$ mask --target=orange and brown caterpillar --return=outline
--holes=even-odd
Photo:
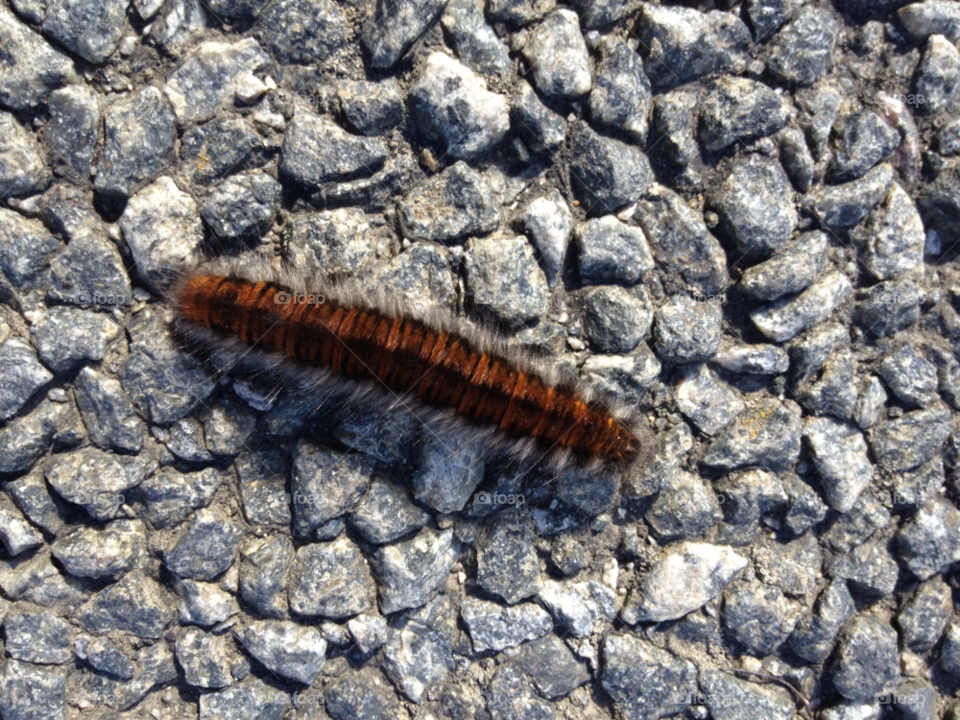
[[[257,361],[258,366],[312,386],[328,382],[351,383],[355,401],[381,391],[387,399],[411,398],[433,413],[431,419],[463,424],[498,452],[522,458],[544,457],[554,469],[571,463],[595,468],[622,470],[634,463],[641,449],[633,413],[592,396],[591,390],[575,379],[561,379],[552,366],[512,347],[495,335],[449,313],[415,311],[400,300],[377,297],[351,281],[334,283],[323,277],[259,263],[220,261],[184,274],[173,293],[180,329],[192,340],[210,349],[227,347]]]

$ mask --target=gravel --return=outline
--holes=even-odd
[[[243,0],[11,0],[0,6],[0,583],[5,648],[0,713],[6,718],[166,716],[407,720],[411,717],[747,720],[808,714],[792,685],[825,720],[955,717],[960,630],[951,591],[959,561],[956,412],[960,406],[958,127],[960,15],[954,2],[750,0],[701,4],[597,0],[378,0],[367,3]],[[359,280],[366,292],[403,297],[427,315],[439,308],[494,327],[520,353],[530,353],[629,412],[642,452],[633,468],[544,467],[537,456],[504,459],[401,402],[375,407],[286,386],[233,368],[233,354],[200,354],[173,328],[169,292],[185,269],[222,255]]]

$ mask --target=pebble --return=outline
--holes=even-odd
[[[361,43],[368,54],[371,67],[380,70],[388,70],[397,63],[410,47],[443,12],[445,5],[441,0],[401,0],[401,2],[378,5],[365,24],[361,36]],[[332,35],[339,40],[339,33],[347,34],[347,27],[337,6],[331,2],[328,6],[328,12],[336,18],[335,28],[341,32]],[[320,37],[326,37],[326,17],[319,15],[317,32]],[[292,46],[296,47],[297,43],[293,41]],[[304,13],[311,12],[305,9]]]
[[[523,236],[510,237],[472,238],[467,246],[465,255],[466,291],[474,307],[481,315],[510,327],[517,328],[538,319],[546,313],[548,304],[548,286],[545,274],[536,261],[533,249]]]
[[[726,470],[753,465],[764,467],[775,472],[781,472],[790,466],[799,456],[802,425],[800,418],[777,400],[765,399],[751,404],[742,412],[711,441],[702,462],[709,467]]]
[[[475,653],[490,650],[500,651],[506,648],[515,647],[525,642],[542,636],[552,630],[553,624],[548,613],[541,607],[533,603],[523,603],[509,607],[485,600],[466,598],[461,606],[461,616],[470,635]]]
[[[602,59],[597,68],[593,88],[589,97],[590,117],[596,123],[621,129],[642,143],[647,135],[653,102],[649,81],[643,68],[643,64],[636,52],[630,49],[626,43],[609,40],[600,43]]]
[[[900,133],[881,119],[877,114],[871,111],[863,111],[840,116],[834,124],[834,130],[836,137],[835,163],[828,174],[831,179],[840,182],[852,180],[863,176],[866,172],[893,153],[901,143]]]
[[[373,564],[380,584],[380,597],[381,611],[385,614],[408,608],[416,608],[424,604],[432,593],[443,583],[460,554],[460,542],[455,538],[452,528],[439,532],[425,527],[419,534],[407,540],[383,546],[376,551]]]
[[[549,611],[558,626],[565,629],[573,637],[588,637],[599,632],[606,623],[612,622],[616,614],[616,596],[607,586],[595,581],[576,583],[562,583],[552,580],[544,580],[536,597]]]
[[[832,14],[818,12],[811,8],[803,8],[779,31],[771,43],[770,55],[767,61],[767,67],[772,76],[781,82],[809,86],[813,85],[826,69],[832,65],[832,55],[840,33],[840,27]]]
[[[589,54],[581,32],[577,14],[568,9],[559,9],[552,12],[534,28],[522,48],[523,56],[532,68],[533,81],[541,93],[550,96],[580,96],[589,92],[593,83]]]
[[[646,291],[642,288],[632,293],[614,285],[589,289],[583,296],[583,329],[585,337],[596,351],[607,354],[624,353],[631,351],[647,336],[653,319],[652,305]]]
[[[644,193],[654,180],[652,169],[646,155],[637,147],[597,133],[585,122],[581,121],[576,124],[571,142],[570,175],[574,193],[588,215],[601,215],[612,214],[637,201]]]
[[[850,700],[867,700],[885,692],[895,691],[900,681],[897,634],[890,626],[873,617],[861,616],[854,618],[846,625],[841,633],[832,670],[832,680],[837,691]]]
[[[874,426],[870,429],[867,436],[873,453],[879,464],[897,471],[909,470],[918,467],[935,456],[950,433],[950,411],[939,403],[926,408],[905,413],[903,415]]]
[[[960,55],[953,43],[940,34],[928,37],[921,61],[917,68],[914,83],[914,90],[919,95],[924,95],[925,105],[917,107],[926,114],[935,114],[952,111],[957,105],[956,79],[960,70]]]
[[[277,61],[282,64],[324,62],[344,46],[351,31],[343,11],[336,3],[325,0],[313,3],[302,0],[283,0],[270,6],[260,15],[259,22],[263,30],[264,43]]]
[[[765,657],[789,636],[799,618],[796,606],[788,601],[779,588],[754,580],[739,580],[727,586],[723,594],[723,624],[729,634],[751,654],[757,657]]]
[[[793,715],[793,699],[787,691],[774,685],[762,685],[740,679],[731,673],[720,670],[709,669],[701,672],[700,683],[706,697],[706,705],[712,716],[718,720],[739,720],[759,716],[773,720],[790,720]]]
[[[163,587],[139,570],[135,570],[126,574],[121,580],[106,587],[92,597],[79,608],[79,619],[82,626],[91,632],[101,635],[114,630],[130,633],[143,639],[156,639],[161,637],[167,627],[175,621],[174,605],[169,599]]]
[[[351,135],[330,120],[299,106],[284,134],[283,147],[279,168],[281,175],[307,186],[317,186],[332,182],[342,182],[371,176],[381,169],[389,154],[381,140]]]
[[[392,78],[379,82],[371,82],[361,81],[357,82],[345,81],[338,85],[338,96],[341,109],[349,125],[362,135],[369,136],[382,135],[401,123],[403,116],[403,101],[401,89],[397,81]]]
[[[69,50],[79,55],[90,63],[101,64],[116,51],[123,33],[128,0],[111,0],[97,5],[95,9],[85,2],[71,2],[67,0],[50,0],[43,23],[43,33],[56,40]]]
[[[512,65],[508,48],[497,36],[484,17],[484,4],[478,0],[457,0],[448,4],[441,20],[444,28],[451,36],[454,48],[461,61],[473,71],[490,78],[502,79],[507,75]]]
[[[348,618],[370,610],[375,602],[374,595],[376,587],[367,562],[356,545],[346,537],[342,536],[333,541],[302,546],[297,550],[295,559],[289,570],[289,602],[291,611],[302,616],[319,616],[336,619]]]
[[[699,138],[704,148],[711,152],[719,151],[737,143],[747,144],[755,140],[776,134],[789,121],[789,113],[778,95],[764,84],[751,80],[726,76],[707,84],[703,91],[706,99],[699,106]],[[753,157],[747,160],[748,167],[757,159]]]
[[[753,344],[754,345],[732,346],[723,348],[711,358],[711,362],[731,372],[753,375],[779,375],[787,372],[789,368],[789,357],[783,349],[775,345]]]
[[[611,214],[603,217],[589,220],[577,226],[574,232],[577,247],[581,280],[587,285],[601,285],[611,283],[632,285],[655,266],[643,229],[625,224]]]
[[[604,639],[602,647],[603,669],[601,676],[603,687],[626,717],[652,717],[676,710],[691,703],[695,698],[697,691],[697,671],[692,663],[654,645],[642,638],[631,634],[611,634]]]
[[[912,39],[918,41],[926,40],[932,35],[943,35],[955,44],[960,38],[960,11],[950,3],[943,0],[926,0],[922,2],[915,2],[899,9],[897,15],[901,25]]]
[[[102,529],[82,527],[59,537],[51,546],[52,553],[69,574],[80,577],[115,579],[130,570],[145,565],[147,557],[147,531],[141,520],[113,520]]]
[[[45,168],[39,145],[33,136],[10,113],[0,112],[0,191],[4,196],[19,197],[30,195],[43,190],[50,183],[49,171]]]
[[[511,122],[512,126],[529,148],[535,152],[555,152],[565,141],[567,130],[567,122],[563,117],[544,105],[528,82],[521,79],[515,93],[511,98]]]
[[[28,28],[5,6],[0,9],[0,42],[8,51],[2,62],[3,72],[0,81],[0,105],[16,110],[26,110],[34,108],[54,90],[76,78],[72,60],[67,56],[49,45],[41,36]],[[30,21],[39,22],[42,16],[37,12],[37,18]]]
[[[722,513],[716,496],[698,476],[681,471],[662,487],[646,510],[644,518],[657,534],[659,540],[666,542],[670,540],[701,537],[716,523],[721,519]]]
[[[737,392],[721,380],[705,365],[687,365],[683,371],[683,379],[678,383],[676,391],[678,408],[706,435],[714,435],[731,422],[746,406]]]
[[[458,240],[467,236],[486,235],[499,226],[498,202],[492,189],[478,172],[462,161],[458,161],[435,176],[426,180],[411,191],[400,203],[399,210],[400,226],[404,237],[416,240],[427,240],[443,242]]]
[[[272,228],[280,204],[282,185],[271,176],[264,173],[251,173],[227,178],[213,190],[201,207],[200,215],[218,238],[228,240],[248,238],[258,241]]]
[[[805,421],[803,434],[810,446],[814,464],[821,478],[826,501],[832,508],[844,513],[851,509],[860,493],[869,485],[873,475],[873,468],[867,456],[867,445],[859,429],[851,423],[844,423],[828,418],[812,418]]]
[[[258,620],[234,632],[244,649],[270,670],[284,677],[309,685],[315,680],[323,665],[327,647],[327,643],[316,629],[287,621],[271,620]]]
[[[519,223],[537,250],[539,262],[547,277],[548,286],[551,290],[557,285],[565,258],[573,223],[569,208],[559,191],[554,189],[550,194],[531,201],[516,217],[515,222]]]
[[[896,350],[889,353],[881,362],[878,368],[878,372],[896,396],[908,407],[925,407],[937,399],[937,370],[934,364],[915,351],[911,343],[905,343]]]
[[[759,330],[768,338],[777,342],[789,340],[811,327],[829,318],[833,313],[852,293],[852,287],[848,278],[839,272],[833,271],[822,276],[800,294],[793,297],[788,297],[757,308],[750,312],[751,319]]]
[[[883,163],[867,172],[864,176],[851,182],[838,185],[818,185],[808,193],[806,200],[819,220],[826,227],[836,231],[856,226],[886,196],[893,180],[893,171],[889,164]]]
[[[960,541],[958,541],[957,529],[960,524],[960,513],[947,501],[938,497],[933,499],[903,525],[897,535],[898,556],[905,561],[911,572],[922,581],[926,580],[941,572],[951,563],[960,558]]]

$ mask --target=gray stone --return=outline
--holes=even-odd
[[[744,23],[732,14],[718,11],[703,13],[695,9],[679,6],[657,6],[645,4],[641,6],[635,33],[644,49],[649,49],[644,61],[645,70],[655,88],[672,88],[712,73],[741,72],[746,64],[746,53],[751,44],[750,32]]]
[[[879,498],[886,500],[882,491],[874,490],[861,493],[851,510],[845,513],[833,523],[824,538],[830,547],[840,552],[848,552],[862,543],[877,531],[888,526],[890,522],[890,512],[880,503]]]
[[[53,607],[63,601],[75,602],[83,599],[85,589],[82,585],[63,576],[51,561],[50,553],[44,548],[30,555],[19,558],[5,560],[0,567],[0,585],[6,596],[12,600],[24,600],[34,602],[48,608]]]
[[[501,667],[487,688],[487,708],[493,720],[553,720],[557,717],[550,704],[536,697],[527,679],[517,665],[511,663]]]
[[[558,626],[564,629],[575,637],[587,637],[599,633],[606,624],[611,623],[616,614],[616,598],[614,592],[605,585],[593,580],[579,583],[562,583],[552,580],[544,580],[536,597],[550,612]]]
[[[130,353],[120,369],[119,378],[124,389],[142,415],[155,424],[168,425],[185,416],[204,400],[213,387],[200,360],[186,353],[178,346],[162,316],[152,308],[146,308],[129,321],[126,327],[131,339]]]
[[[879,373],[896,396],[909,407],[925,407],[937,399],[937,373],[935,365],[916,352],[911,344],[907,343],[889,353],[881,362],[878,369]]]
[[[384,645],[388,638],[388,627],[385,619],[379,616],[374,617],[366,615],[360,615],[346,622],[349,630],[349,636],[357,645],[362,653],[372,653]]]
[[[938,455],[914,470],[906,471],[894,478],[892,505],[898,509],[922,507],[941,490],[945,481],[944,465],[942,457]]]
[[[0,506],[0,539],[10,556],[14,557],[26,552],[43,546],[43,536],[29,524],[25,518],[15,508]]]
[[[539,562],[529,529],[522,516],[510,513],[497,517],[488,531],[477,544],[477,582],[485,590],[504,599],[509,605],[536,594],[540,586],[540,573]]]
[[[366,456],[336,452],[307,440],[298,443],[293,453],[293,466],[290,485],[293,498],[294,532],[304,538],[325,522],[342,515],[352,509],[360,500],[369,487],[374,470],[374,460]]]
[[[868,486],[873,476],[873,468],[867,456],[867,445],[858,428],[851,423],[839,422],[829,418],[809,418],[804,424],[803,434],[809,444],[813,462],[820,476],[826,501],[833,508],[841,512],[847,512],[852,508],[862,490]]]
[[[199,701],[199,719],[204,720],[242,720],[251,716],[265,720],[280,720],[289,701],[288,694],[254,677],[219,692],[201,694]]]
[[[548,285],[551,289],[558,283],[573,223],[569,208],[559,191],[555,189],[550,194],[536,199],[527,205],[516,218],[515,222],[519,223],[538,251],[538,260],[547,277]]]
[[[324,62],[345,45],[350,31],[347,19],[339,6],[329,0],[313,3],[302,0],[284,0],[267,8],[260,16],[259,23],[263,30],[263,41],[280,64]]]
[[[180,162],[178,169],[192,184],[206,185],[234,173],[249,171],[263,165],[278,147],[255,132],[252,126],[241,118],[225,115],[216,118],[202,125],[188,129],[183,135],[180,145]]]
[[[950,412],[945,406],[938,404],[927,408],[906,413],[902,416],[872,427],[868,434],[869,443],[878,463],[895,471],[901,471],[913,469],[928,461],[939,451],[950,432]]]
[[[926,0],[922,2],[916,2],[908,5],[898,10],[897,15],[901,25],[914,40],[920,41],[925,40],[931,35],[944,35],[952,42],[960,41],[960,8],[956,8],[952,3],[941,0]]]
[[[788,499],[788,508],[784,518],[787,527],[796,534],[801,534],[824,519],[828,509],[812,486],[792,473],[788,473],[783,482],[783,487]]]
[[[802,424],[800,418],[776,400],[767,398],[756,402],[739,414],[731,424],[727,425],[710,444],[703,458],[704,464],[710,467],[726,470],[753,465],[761,466],[773,472],[780,472],[790,467],[799,455]]]
[[[12,720],[52,720],[66,717],[67,707],[65,673],[58,668],[42,667],[10,658],[6,663],[0,679],[5,691],[0,696],[0,710],[5,718]]]
[[[747,0],[744,7],[747,19],[753,31],[754,37],[758,43],[768,41],[773,34],[793,13],[795,9],[793,0]]]
[[[798,220],[788,179],[776,162],[756,156],[752,156],[745,161],[737,164],[733,171],[707,199],[707,206],[717,214],[719,220],[716,231],[719,237],[727,239],[739,253],[754,257],[767,257],[783,249],[792,235]]]
[[[750,312],[751,319],[760,331],[767,337],[777,342],[789,340],[805,330],[829,318],[833,313],[852,293],[852,287],[848,278],[840,272],[832,271],[824,275],[798,295],[781,299],[770,304],[759,307]]]
[[[69,574],[80,577],[114,579],[134,568],[142,567],[147,559],[147,532],[141,520],[115,520],[104,526],[102,530],[94,527],[82,527],[61,536],[51,545],[52,553]]]
[[[911,279],[882,282],[872,287],[868,298],[858,304],[860,319],[869,332],[878,337],[888,337],[912,325],[920,316],[920,297],[918,287]]]
[[[523,644],[518,655],[518,664],[533,681],[539,693],[547,699],[560,699],[590,680],[590,675],[584,663],[577,660],[572,653],[556,635],[551,633],[540,638]]]
[[[469,632],[475,652],[497,651],[516,646],[550,632],[553,626],[550,616],[545,610],[533,603],[523,603],[510,607],[504,607],[493,602],[478,599],[466,598],[461,605],[461,616]]]
[[[869,170],[890,155],[900,144],[901,140],[899,132],[885,122],[874,112],[868,110],[840,116],[834,124],[835,140],[836,145],[835,160],[828,174],[831,180],[841,182],[853,180],[862,176]]]
[[[784,689],[774,686],[758,684],[739,679],[735,675],[719,670],[708,669],[700,672],[700,685],[706,697],[706,705],[713,720],[735,720],[746,717],[761,717],[771,720],[790,720],[794,713],[793,699]]]
[[[266,620],[258,620],[234,632],[235,637],[240,641],[246,651],[262,663],[270,670],[284,677],[309,685],[314,681],[323,665],[327,644],[319,632],[311,627],[304,627],[288,621]]]
[[[300,268],[322,268],[326,274],[351,274],[372,263],[375,258],[375,249],[372,245],[368,234],[371,229],[371,217],[358,208],[340,208],[297,218],[289,223],[285,238],[285,257],[292,266]]]
[[[204,507],[209,504],[221,482],[220,474],[214,467],[192,473],[182,473],[171,467],[166,467],[147,479],[137,487],[137,493],[143,506],[143,514],[156,529],[171,527],[178,524],[187,518],[193,510]]]
[[[400,488],[390,482],[374,477],[366,493],[350,514],[350,522],[365,539],[376,544],[383,544],[391,542],[422,528],[429,520],[430,515],[414,504]]]
[[[493,191],[480,175],[464,162],[460,161],[419,185],[401,202],[399,208],[400,226],[404,236],[413,239],[438,241],[442,242],[456,240],[467,236],[486,234],[496,229],[499,224],[499,213],[497,200]]]
[[[288,604],[286,588],[289,568],[295,557],[295,553],[291,539],[286,535],[275,535],[264,538],[252,538],[242,544],[240,550],[239,591],[240,597],[260,616],[269,618],[282,619],[286,617]]]
[[[441,586],[460,553],[460,544],[450,529],[439,532],[426,528],[413,538],[381,547],[375,552],[373,564],[381,583],[380,590],[381,610],[385,614],[408,608],[416,608],[423,604],[435,590]]]
[[[75,77],[72,62],[68,57],[53,48],[39,36],[19,21],[13,13],[4,6],[0,10],[0,43],[7,51],[0,62],[3,70],[0,74],[0,104],[15,110],[25,110],[33,108],[45,99],[50,92]]]
[[[82,443],[85,438],[83,424],[68,396],[65,402],[43,401],[28,415],[15,419],[0,430],[0,472],[17,473],[29,470],[35,462],[45,455],[53,448],[60,450],[74,447]]]
[[[698,476],[681,471],[667,484],[661,488],[647,509],[644,516],[648,524],[653,528],[661,542],[703,536],[722,516],[721,509],[715,495]]]
[[[570,10],[560,9],[554,11],[533,29],[522,49],[523,56],[532,68],[533,82],[544,95],[579,96],[591,91],[592,82],[589,54],[580,29],[577,14]]]
[[[806,193],[813,183],[815,175],[815,163],[802,131],[792,127],[785,127],[777,136],[780,147],[780,162],[797,192]]]
[[[123,493],[138,485],[156,469],[156,460],[147,453],[137,457],[113,455],[91,447],[87,447],[72,452],[53,455],[45,462],[44,469],[46,478],[53,488],[67,501],[84,507],[91,516],[100,521],[111,519],[126,500]]]
[[[200,45],[169,78],[163,90],[173,107],[180,125],[190,125],[211,119],[221,110],[227,109],[234,104],[238,85],[244,76],[264,70],[269,66],[270,60],[253,38],[246,38],[234,44],[210,40]]]
[[[893,181],[893,171],[889,164],[884,163],[868,171],[862,178],[840,185],[817,185],[807,195],[806,202],[823,225],[834,230],[842,230],[858,224],[887,194]]]
[[[849,349],[843,348],[832,353],[824,363],[821,377],[810,389],[797,399],[803,406],[819,414],[827,414],[843,420],[849,420],[854,417],[860,389],[855,373],[852,354]]]
[[[776,648],[790,635],[798,619],[796,608],[784,596],[780,589],[755,580],[740,580],[728,585],[724,591],[723,612],[723,624],[734,639],[746,648],[747,652],[757,657],[764,657]]]
[[[682,710],[697,693],[696,668],[690,661],[679,658],[632,634],[610,634],[604,639],[602,648],[603,666],[601,677],[603,687],[626,718],[633,720],[655,717]]]
[[[380,82],[343,82],[338,85],[338,96],[343,113],[349,124],[359,133],[366,136],[380,135],[395,127],[402,121],[403,111],[401,88],[395,79],[391,78]]]
[[[952,591],[942,578],[935,576],[918,586],[915,592],[901,607],[897,616],[897,623],[900,629],[905,647],[918,654],[926,653],[934,647],[949,625],[953,610]]]
[[[513,129],[517,132],[530,149],[536,152],[554,152],[563,144],[566,136],[567,124],[565,119],[544,105],[528,82],[520,81],[516,93],[511,99],[511,117]]]
[[[215,16],[221,16],[229,18],[243,19],[248,18],[255,18],[260,14],[268,0],[212,0],[209,4],[209,8]],[[148,17],[141,12],[141,16],[148,20]],[[155,3],[158,10],[161,3]],[[141,5],[135,1],[135,4]]]
[[[491,78],[505,78],[512,66],[508,49],[487,23],[484,16],[484,3],[477,0],[456,0],[447,4],[442,20],[443,26],[453,41],[453,46],[462,62],[474,71]]]
[[[589,289],[583,296],[583,328],[585,336],[595,350],[606,354],[630,352],[646,337],[651,325],[653,316],[652,308],[648,295],[642,287],[632,293],[614,286]]]
[[[165,629],[175,621],[174,605],[169,601],[161,585],[146,576],[139,570],[133,570],[124,576],[120,581],[110,585],[95,595],[78,609],[80,622],[86,629],[100,635],[116,630],[127,632],[145,639],[155,639],[161,637]]]
[[[870,376],[864,382],[857,400],[853,418],[862,429],[867,429],[879,422],[884,412],[888,397],[881,381],[875,376]]]
[[[101,118],[99,94],[87,88],[76,85],[52,92],[48,100],[50,119],[44,128],[43,140],[48,150],[48,160],[54,173],[84,185],[90,179],[94,156],[99,137]]]
[[[439,140],[445,154],[455,159],[470,159],[491,149],[503,139],[510,127],[509,106],[505,97],[487,90],[484,82],[469,69],[443,52],[433,52],[420,69],[408,94],[409,107],[425,138]]]
[[[386,0],[377,0],[373,12],[364,27],[361,39],[362,44],[369,55],[371,66],[376,69],[385,70],[394,66],[410,47],[442,13],[446,4],[441,0],[403,0],[399,2],[390,2]]]
[[[947,630],[945,639],[941,649],[942,664],[943,670],[956,677],[960,677],[960,661],[956,658],[960,652],[960,624],[954,622]]]
[[[82,235],[70,241],[68,246],[51,259],[48,277],[48,296],[54,300],[102,311],[131,305],[133,301],[130,282],[120,252],[114,244],[100,237],[91,235]]]
[[[103,358],[107,345],[118,333],[120,329],[108,316],[68,307],[54,307],[31,327],[31,334],[35,342],[40,359],[55,372],[65,372],[73,369],[87,360],[98,361]]]
[[[123,28],[129,0],[108,0],[92,2],[88,0],[50,0],[43,24],[43,32],[56,40],[68,49],[94,64],[103,63],[117,48],[123,33]]]
[[[939,387],[940,392],[953,408],[960,408],[960,363],[951,351],[936,345],[931,345],[929,349],[931,358],[936,367]]]
[[[664,554],[641,581],[640,586],[627,600],[620,615],[630,624],[678,619],[696,610],[718,595],[749,562],[728,547],[688,541],[669,545]]]
[[[55,536],[61,533],[66,526],[66,509],[50,490],[43,478],[42,472],[35,471],[7,484],[5,489],[21,512],[35,525],[50,534]]]
[[[169,165],[176,139],[176,118],[170,105],[157,88],[147,84],[141,91],[121,97],[104,110],[104,145],[101,153],[94,185],[97,191],[110,196],[129,197],[155,179]]]
[[[917,109],[930,115],[954,111],[958,102],[957,89],[960,82],[960,55],[953,43],[941,35],[931,35],[927,41],[921,61],[917,67],[914,84],[915,92],[925,98],[925,103]]]
[[[635,405],[642,401],[648,389],[653,386],[659,376],[661,365],[643,342],[631,356],[614,356],[592,355],[584,362],[581,372],[582,379],[605,394],[612,396],[629,405]]]
[[[92,636],[84,634],[77,637],[75,643],[76,656],[86,661],[96,670],[113,676],[121,680],[128,680],[134,677],[135,671],[133,660],[129,655],[124,653],[108,638],[90,637]]]
[[[216,583],[206,583],[189,580],[178,580],[176,588],[180,598],[178,605],[179,616],[181,624],[190,624],[208,627],[222,623],[231,617],[240,613],[240,608],[233,594],[223,589]]]
[[[247,238],[260,239],[273,225],[280,202],[282,187],[273,177],[264,173],[250,173],[229,178],[217,186],[205,201],[201,209],[201,215],[216,236],[224,239]]]
[[[712,485],[717,499],[722,505],[723,523],[718,534],[718,540],[734,545],[747,545],[754,540],[761,516],[787,501],[783,485],[773,473],[758,468],[748,470],[731,472]]]
[[[195,512],[181,534],[175,540],[169,550],[164,553],[165,563],[169,570],[181,578],[208,581],[214,580],[229,568],[236,558],[241,528],[221,515],[218,511],[206,507]]]
[[[355,544],[346,537],[342,536],[334,541],[303,546],[297,551],[295,560],[290,569],[289,594],[290,609],[296,614],[304,616],[321,616],[337,619],[350,617],[369,610],[373,606],[376,587],[366,561]]]
[[[839,35],[840,27],[832,14],[807,7],[800,10],[779,32],[771,44],[770,56],[767,61],[767,67],[772,76],[782,82],[806,86],[811,86],[832,63],[831,57]]]
[[[213,458],[205,446],[202,427],[196,418],[186,418],[178,421],[171,427],[168,433],[157,430],[153,432],[158,438],[162,438],[168,450],[180,459],[190,462],[210,462]]]
[[[621,208],[637,201],[655,179],[647,156],[637,147],[597,133],[585,122],[581,121],[576,125],[571,143],[570,176],[575,195],[588,215],[603,215],[617,212]]]
[[[865,596],[877,598],[892,594],[897,582],[899,571],[898,565],[887,548],[888,543],[887,539],[875,537],[869,541],[856,547],[848,553],[837,558],[832,568],[833,576],[847,579],[848,585]]]
[[[45,166],[39,145],[34,137],[10,113],[0,112],[0,195],[16,197],[30,195],[43,190],[49,182],[49,173]]]
[[[621,129],[642,143],[646,139],[653,102],[649,81],[644,71],[640,57],[623,42],[608,39],[600,43],[602,59],[597,69],[594,86],[589,98],[591,119],[596,123]]]
[[[555,0],[490,0],[486,10],[492,21],[505,23],[512,26],[526,25],[542,18],[555,8]]]
[[[140,191],[130,199],[120,220],[120,225],[141,277],[155,289],[160,290],[181,271],[196,264],[200,258],[203,230],[196,203],[190,195],[180,190],[170,177],[161,177],[157,181]]]
[[[789,595],[798,596],[805,596],[813,591],[819,578],[822,561],[822,552],[814,534],[809,533],[797,539],[787,542],[781,542],[768,538],[756,555],[762,574],[762,579],[769,584],[775,585]]]
[[[803,616],[789,639],[790,646],[797,655],[813,663],[819,663],[827,658],[837,635],[844,624],[855,611],[853,600],[844,580],[835,578],[821,593],[813,609]]]
[[[35,285],[43,276],[49,257],[62,246],[39,221],[25,218],[17,213],[5,208],[0,208],[0,270],[5,278],[16,289],[24,289]]]
[[[816,231],[802,234],[794,241],[765,261],[749,268],[742,275],[740,285],[750,295],[761,300],[775,300],[784,296],[803,291],[819,278],[826,266],[827,252],[827,238],[823,232]]]
[[[707,98],[700,104],[699,117],[699,138],[704,148],[714,153],[737,143],[747,144],[761,138],[776,134],[788,121],[789,113],[776,93],[761,83],[749,79],[724,76],[718,80],[708,83],[704,90]],[[753,156],[746,161],[761,168],[768,164]],[[781,188],[787,180],[780,170],[777,185]]]
[[[536,262],[533,249],[523,236],[506,238],[472,238],[467,248],[465,262],[467,294],[476,310],[482,315],[507,326],[516,328],[541,317],[547,311],[548,297],[548,288],[545,275]]]
[[[692,421],[700,431],[708,435],[714,435],[731,422],[746,407],[736,391],[717,377],[706,364],[685,366],[683,378],[676,387],[677,408]]]
[[[656,260],[663,263],[668,271],[679,274],[690,284],[703,293],[717,293],[726,277],[726,257],[719,242],[708,232],[701,216],[693,211],[676,193],[661,185],[653,185],[637,206],[639,222],[649,241]]]
[[[718,351],[720,346],[722,313],[719,303],[712,299],[701,302],[685,294],[672,295],[656,312],[656,324],[654,330],[655,343],[654,348],[659,356],[669,361],[677,363],[695,362],[708,359]]]
[[[661,140],[663,150],[668,158],[679,165],[686,166],[693,162],[699,157],[700,149],[695,136],[698,117],[695,112],[699,96],[688,90],[680,89],[654,97],[654,128]]]
[[[221,688],[233,684],[234,680],[230,672],[232,662],[230,637],[225,635],[220,636],[211,634],[195,628],[189,628],[176,641],[176,652],[178,663],[183,669],[185,682],[189,685],[201,688]]]
[[[943,571],[953,562],[960,560],[960,512],[948,501],[939,497],[933,499],[902,526],[896,537],[898,556],[905,561],[911,572],[923,581]]]
[[[443,596],[438,596],[424,608],[403,619],[401,624],[389,634],[384,653],[384,666],[387,673],[411,700],[419,704],[423,703],[425,694],[443,682],[449,670],[455,669],[451,648],[450,635],[454,632],[456,611],[453,603]]]
[[[300,106],[284,133],[283,149],[280,164],[281,174],[301,184],[315,186],[330,182],[340,182],[373,175],[382,168],[388,156],[387,149],[380,140],[351,135],[330,120]]]
[[[589,220],[577,226],[574,234],[578,250],[580,277],[585,285],[598,285],[612,283],[635,284],[643,275],[654,267],[654,262],[642,229],[624,224],[613,215]]]
[[[849,700],[866,700],[882,693],[896,690],[900,680],[897,634],[890,626],[873,617],[858,616],[852,619],[844,628],[840,636],[838,647],[832,669],[832,678],[836,690]]]

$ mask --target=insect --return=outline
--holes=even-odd
[[[279,268],[267,263],[221,260],[190,271],[181,277],[173,292],[179,330],[191,341],[208,349],[224,348],[244,355],[250,363],[306,386],[345,385],[357,403],[408,397],[430,413],[430,420],[468,431],[496,453],[519,459],[541,459],[556,471],[573,464],[583,468],[622,471],[637,461],[641,448],[637,416],[630,410],[611,403],[574,378],[561,378],[551,363],[525,354],[493,333],[447,312],[415,310],[401,299],[371,293],[354,281],[333,282],[319,274]]]

